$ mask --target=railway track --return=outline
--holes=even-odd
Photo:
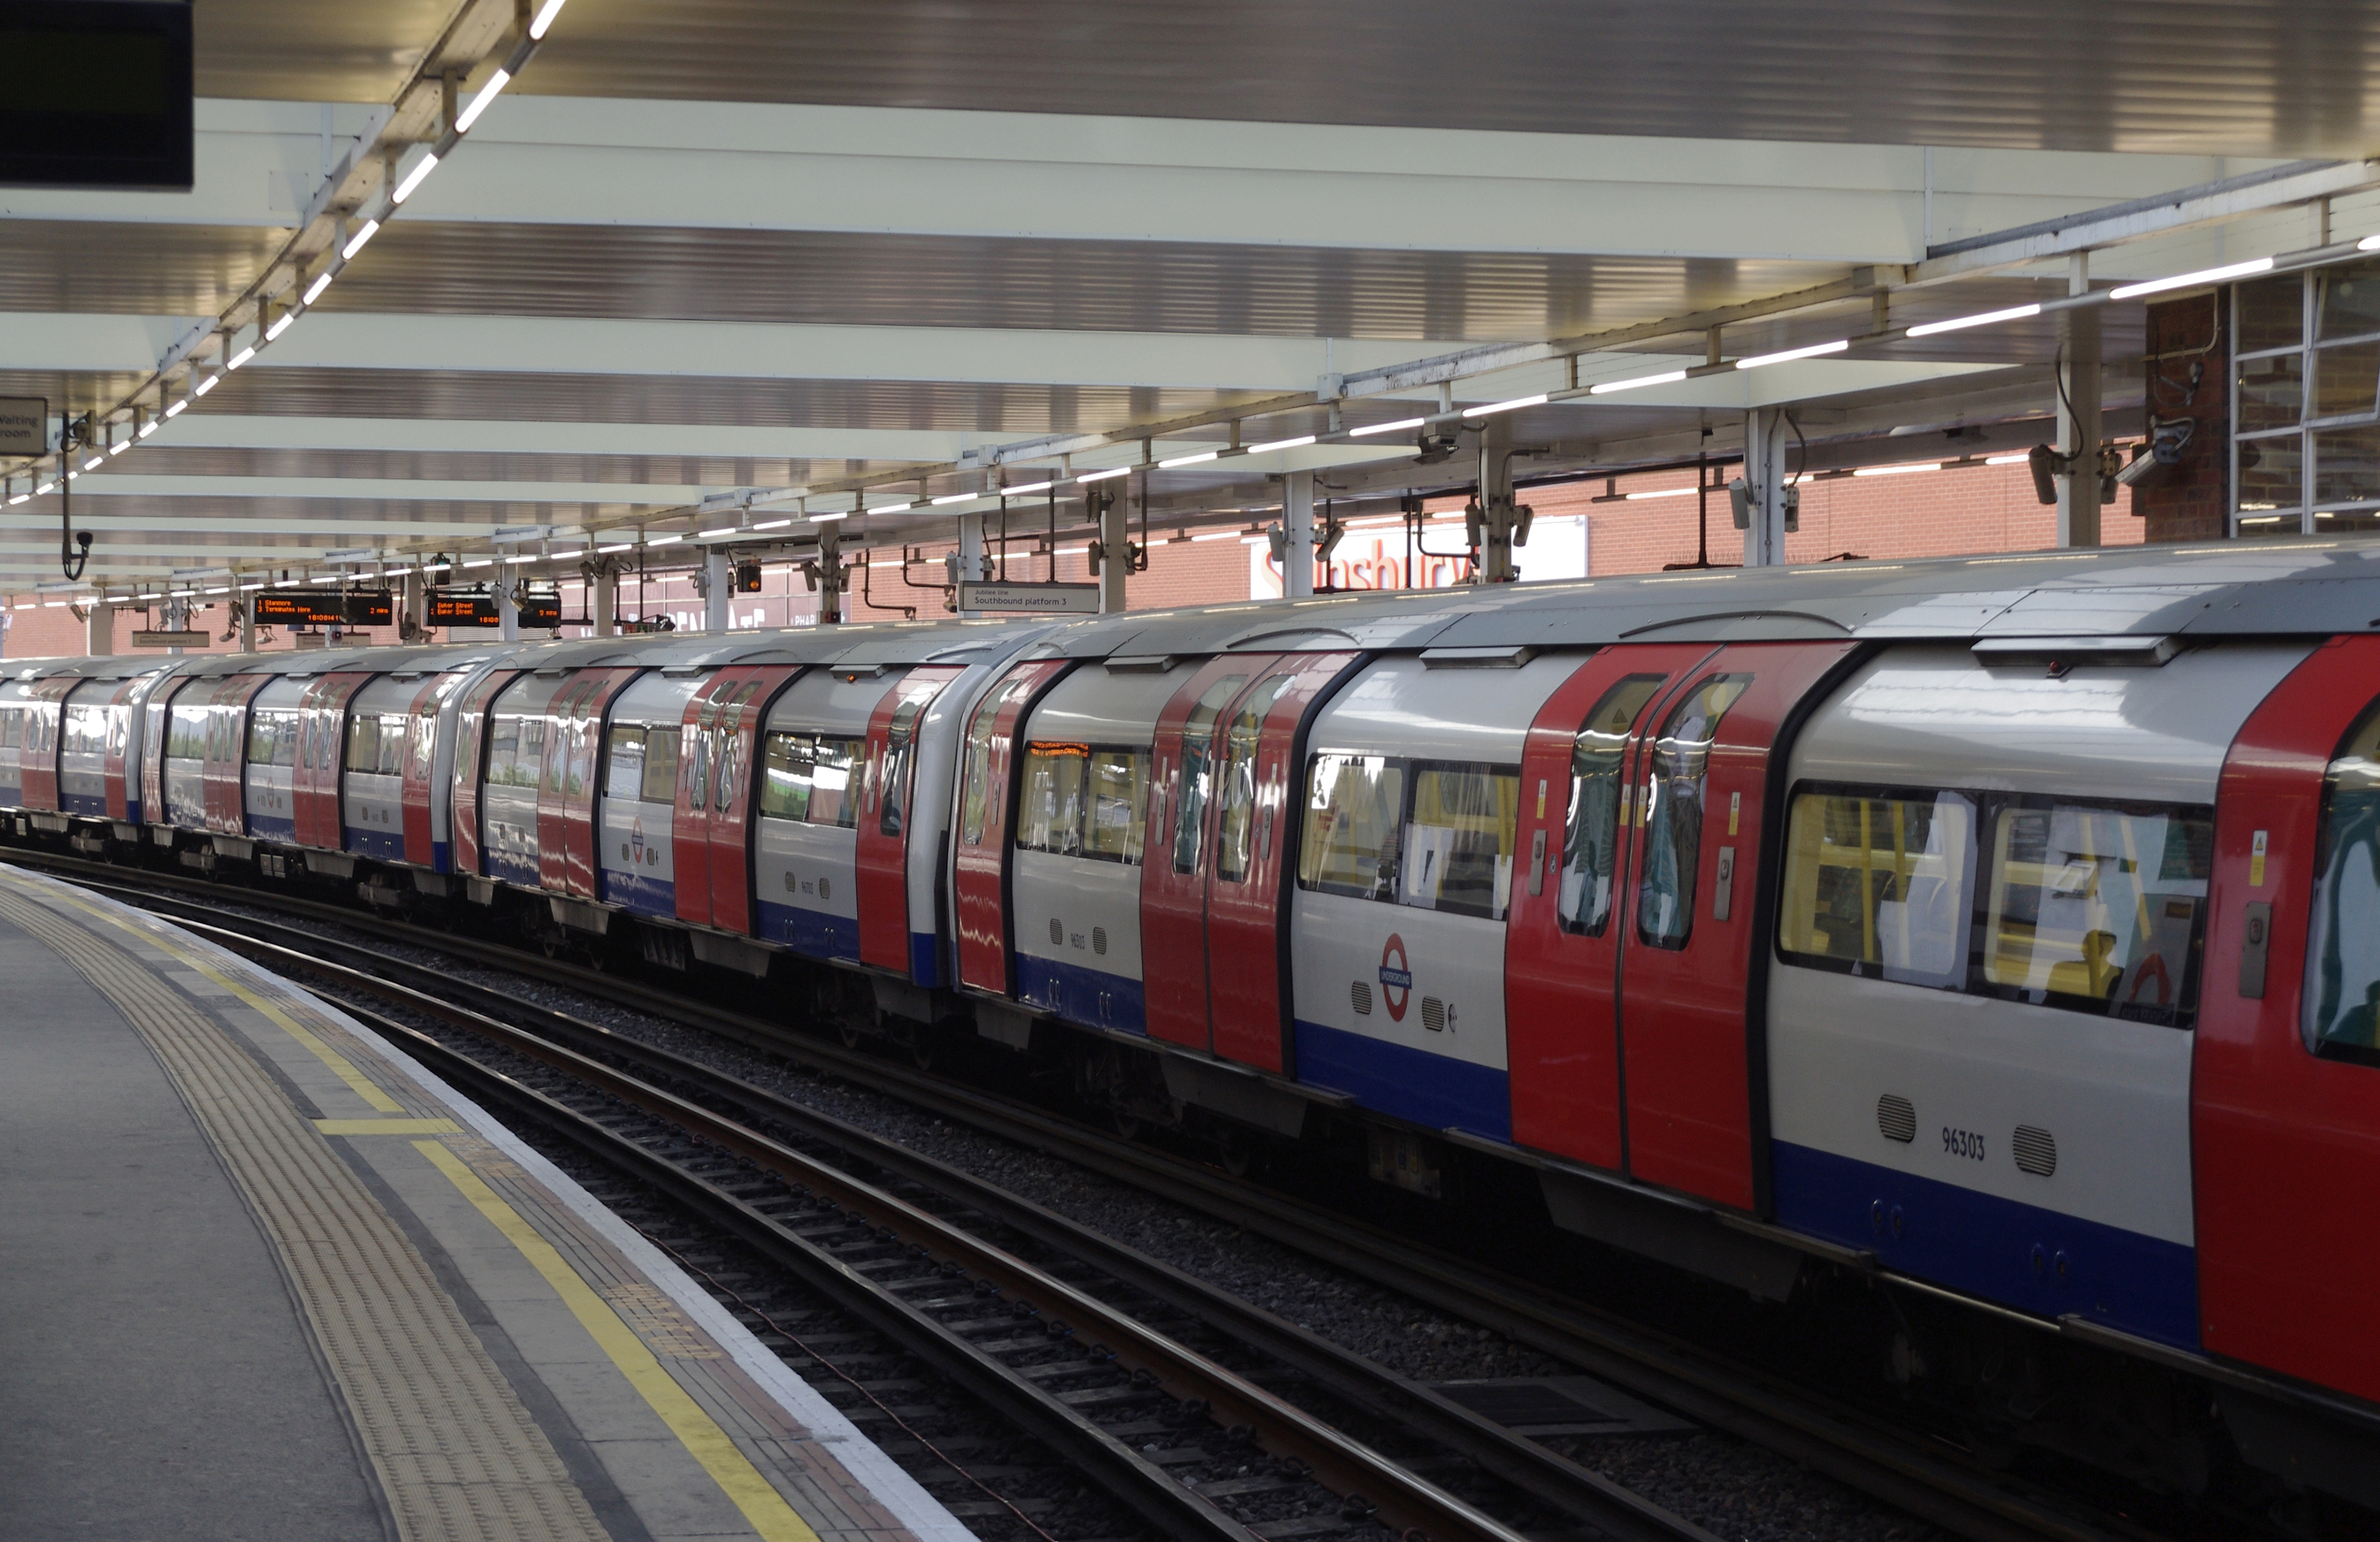
[[[191,921],[219,941],[360,1007],[475,1094],[630,1171],[830,1293],[859,1291],[851,1264],[783,1221],[784,1215],[863,1228],[844,1244],[902,1249],[928,1280],[941,1269],[1069,1331],[1056,1335],[1140,1389],[1217,1421],[1228,1440],[1255,1441],[1275,1464],[1248,1486],[1201,1494],[1146,1451],[1098,1434],[1098,1421],[1042,1406],[1011,1415],[1117,1495],[1163,1494],[1149,1522],[1171,1536],[1244,1535],[1184,1526],[1246,1525],[1222,1511],[1230,1500],[1284,1494],[1308,1477],[1323,1496],[1261,1536],[1318,1536],[1334,1501],[1341,1520],[1435,1537],[1517,1539],[1517,1531],[1230,1368],[1168,1359],[1187,1347],[1148,1326],[1149,1309],[1262,1355],[1289,1378],[1361,1416],[1385,1415],[1410,1438],[1564,1518],[1614,1536],[1710,1536],[1709,1533],[1431,1390],[1013,1195],[688,1059],[382,952],[164,893],[224,895],[221,886],[29,853],[42,866]],[[2048,1537],[2076,1542],[2149,1535],[2118,1517],[2091,1518],[1804,1392],[1535,1286],[1027,1105],[661,990],[483,941],[375,918],[389,938],[607,1000],[820,1070],[1033,1148],[1065,1158],[1281,1243],[1489,1329],[1703,1425],[1753,1441],[1977,1542]],[[667,1160],[554,1093],[468,1058],[387,1011],[423,1014],[566,1078],[782,1185],[763,1205]],[[989,1402],[1000,1381],[980,1344],[920,1321],[912,1303],[868,1305],[848,1308],[883,1330],[922,1333],[920,1357]],[[1045,1254],[1066,1257],[1128,1294],[1139,1317],[936,1214],[934,1203],[983,1220]],[[353,909],[245,890],[240,901],[347,928],[365,918]]]

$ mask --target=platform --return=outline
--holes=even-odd
[[[9,1537],[243,1538],[243,1542],[757,1538],[776,1542],[965,1542],[965,1528],[640,1235],[480,1110],[370,1030],[294,986],[164,921],[50,880],[0,867],[0,1508]]]

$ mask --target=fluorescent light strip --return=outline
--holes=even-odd
[[[144,439],[154,433],[161,425],[161,419],[152,419],[142,424],[137,433],[137,438]]]
[[[962,492],[934,497],[930,501],[932,506],[944,506],[975,501],[982,495],[975,493]]]
[[[103,466],[105,459],[105,455],[94,455],[83,464],[82,470],[88,471],[96,469]]]
[[[685,539],[682,533],[647,538],[646,545],[650,546],[661,546],[677,543]]]
[[[1025,484],[1000,489],[998,496],[1014,497],[1047,491],[1056,485],[1055,479],[1036,483]]]
[[[379,220],[368,220],[350,239],[341,252],[342,261],[351,261],[369,242],[381,227]]]
[[[904,502],[897,504],[881,505],[872,508],[862,509],[863,513],[890,515],[906,512],[916,506],[914,502]]]
[[[32,494],[28,493],[13,495],[8,501],[10,506],[21,504],[29,501]]]
[[[225,362],[225,369],[226,372],[237,370],[255,356],[257,349],[252,346],[243,349]]]
[[[1301,436],[1251,445],[1246,448],[1246,453],[1252,455],[1281,451],[1311,445],[1317,443],[1318,435],[1308,434]]]
[[[811,514],[807,516],[813,524],[845,520],[849,517],[849,511],[833,511]]]
[[[309,285],[302,297],[302,304],[309,306],[314,304],[332,283],[335,274],[334,270],[326,270],[316,276]]]
[[[1687,378],[1687,370],[1679,369],[1648,375],[1594,384],[1589,389],[1589,394],[1597,395],[1669,383],[1682,382]]]
[[[134,441],[128,439],[110,446],[108,453],[111,457],[121,455],[130,448]]]
[[[601,546],[595,549],[598,554],[611,554],[627,552],[633,549],[633,543],[619,543]]]
[[[1381,424],[1365,426],[1349,431],[1349,437],[1361,437],[1399,431],[1423,427],[1427,419],[1417,417]]]
[[[1624,495],[1628,501],[1637,501],[1694,494],[1699,489],[1693,487],[1631,492]]]
[[[1171,468],[1211,462],[1219,457],[1220,452],[1212,450],[1160,460],[1157,464],[1160,468]]]
[[[170,419],[187,409],[191,400],[187,397],[176,400],[166,407],[164,417]]]
[[[271,325],[264,334],[266,343],[275,340],[292,325],[297,318],[296,311],[284,311]]]
[[[713,540],[734,536],[738,532],[733,528],[720,528],[698,532],[698,540]]]
[[[1074,479],[1079,484],[1085,484],[1128,475],[1133,467],[1121,467],[1082,473]]]
[[[530,24],[528,35],[533,40],[541,40],[547,32],[565,0],[546,0]]]
[[[793,522],[791,517],[758,523],[751,528],[756,531],[768,530],[789,527]]]
[[[2031,458],[2029,452],[1985,457],[1984,464],[1987,466],[2002,466],[2025,463]]]
[[[1467,418],[1477,418],[1545,404],[1548,399],[1547,394],[1541,393],[1534,395],[1463,409],[1462,416]]]
[[[2357,243],[2357,249],[2363,251],[2380,250],[2380,234],[2363,238]]]
[[[500,67],[458,115],[454,126],[458,136],[468,131],[480,115],[512,79],[509,72]]]
[[[466,569],[482,568],[492,565],[493,558],[484,559],[465,560],[460,565]]]
[[[440,164],[435,152],[425,152],[422,158],[397,186],[392,194],[392,203],[401,205]]]
[[[2034,303],[1943,321],[1912,325],[1907,329],[1906,335],[1914,338],[2037,316],[2041,313],[2041,305]]]
[[[1735,361],[1737,370],[1749,370],[1784,362],[1845,351],[1850,346],[1849,340],[1845,339],[1764,355],[1748,357]]]
[[[1853,477],[1875,477],[1936,471],[1943,468],[1940,462],[1931,462],[1860,467],[1853,470]]]
[[[2109,292],[2109,298],[2118,300],[2184,287],[2217,283],[2268,272],[2274,267],[2274,259],[2267,257],[2239,263],[2119,286]]]

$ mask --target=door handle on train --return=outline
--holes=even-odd
[[[1545,830],[1541,828],[1533,832],[1528,892],[1532,896],[1540,895],[1543,891],[1547,838]]]
[[[2260,1000],[2265,996],[2272,908],[2270,902],[2248,902],[2244,907],[2243,937],[2239,973],[2239,994],[2244,999]]]

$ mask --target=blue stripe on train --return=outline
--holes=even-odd
[[[1793,1230],[1872,1252],[1889,1269],[2051,1318],[2070,1314],[2184,1348],[2199,1347],[2194,1248],[1784,1141],[1771,1145],[1777,1220]]]
[[[605,902],[622,906],[636,914],[674,918],[675,915],[674,881],[636,872],[606,868],[601,874],[601,896]]]
[[[1144,982],[1065,962],[1019,953],[1016,960],[1019,999],[1062,1019],[1086,1026],[1146,1035]]]
[[[1299,1082],[1352,1094],[1366,1108],[1433,1129],[1458,1128],[1502,1141],[1511,1141],[1510,1081],[1505,1071],[1310,1022],[1297,1019],[1294,1066]]]
[[[533,888],[540,887],[542,876],[537,855],[490,851],[485,854],[486,876],[520,886]]]
[[[759,940],[779,943],[810,957],[857,962],[859,955],[857,919],[763,900],[759,904]]]
[[[933,933],[909,933],[909,960],[911,979],[917,985],[930,988],[941,985],[940,939]]]
[[[345,831],[346,851],[383,861],[402,862],[405,857],[405,839],[403,832],[373,827],[349,826]]]
[[[61,790],[60,811],[68,814],[88,817],[105,817],[107,809],[104,793],[95,795],[71,793]]]
[[[294,817],[283,818],[250,813],[248,820],[249,834],[252,837],[296,844],[296,822]]]

